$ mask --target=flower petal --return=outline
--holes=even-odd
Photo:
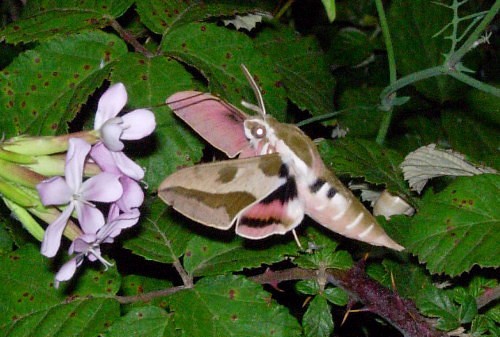
[[[78,253],[82,253],[86,254],[89,248],[96,240],[97,239],[96,234],[82,234],[74,240],[70,246],[69,251],[68,249],[69,254]]]
[[[99,230],[97,234],[99,242],[103,242],[109,238],[113,238],[120,234],[121,230],[127,228],[134,226],[138,221],[140,216],[140,212],[136,209],[135,209],[127,213],[123,213],[119,216],[113,221],[105,225]]]
[[[149,110],[143,109],[138,109],[130,112],[122,116],[123,124],[123,134],[121,135],[121,139],[128,140],[134,140],[143,138],[151,134],[154,130],[156,126],[155,117],[154,113]]]
[[[126,176],[119,177],[123,187],[123,195],[116,203],[120,210],[124,212],[130,212],[133,208],[137,208],[141,206],[144,200],[144,193],[142,189],[138,183],[134,180]]]
[[[144,175],[144,170],[138,165],[133,161],[126,156],[123,152],[111,152],[115,162],[118,167],[123,174],[126,175],[135,180],[139,180],[143,179]]]
[[[104,123],[101,129],[100,133],[102,142],[104,143],[109,150],[114,151],[120,151],[124,149],[124,144],[120,140],[123,133],[123,122],[121,117],[117,117],[108,120]]]
[[[110,150],[107,149],[104,143],[100,142],[92,147],[90,154],[92,158],[97,164],[101,169],[102,171],[116,174],[121,175],[121,173],[115,162]]]
[[[58,272],[55,277],[54,287],[57,289],[59,287],[59,283],[63,281],[66,281],[72,278],[76,271],[77,267],[81,265],[83,261],[83,256],[81,255],[77,255],[71,259],[62,266]]]
[[[99,100],[94,125],[94,130],[99,130],[106,121],[117,116],[119,112],[123,109],[128,99],[127,94],[125,87],[122,83],[116,83],[108,88],[104,93]]]
[[[84,166],[86,157],[90,151],[91,147],[87,142],[79,138],[70,138],[69,141],[68,151],[66,157],[65,175],[65,179],[67,183],[70,188],[74,193],[78,191],[81,185],[82,181]]]
[[[74,204],[70,203],[57,219],[46,228],[43,241],[41,247],[41,252],[44,256],[51,257],[55,256],[60,246],[62,234],[66,226],[68,220],[74,208]]]
[[[113,202],[117,200],[122,196],[123,192],[122,185],[119,180],[119,176],[115,174],[107,172],[103,172],[90,178],[83,182],[82,186],[79,192],[82,198],[87,201],[108,202]]]
[[[65,179],[61,177],[54,177],[47,180],[43,181],[36,186],[38,192],[40,196],[41,201],[44,206],[51,205],[62,205],[66,204],[70,202],[72,198],[73,192],[67,184]]]
[[[76,201],[75,206],[80,226],[85,234],[94,234],[103,226],[105,222],[104,217],[101,211],[94,206],[87,203],[77,202]]]

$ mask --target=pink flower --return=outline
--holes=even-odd
[[[141,180],[144,175],[143,170],[122,152],[124,145],[120,140],[136,140],[147,136],[153,132],[156,126],[154,114],[150,111],[146,109],[137,109],[118,117],[117,116],[126,104],[128,98],[125,86],[121,83],[117,83],[109,88],[101,97],[99,101],[94,124],[94,129],[99,130],[102,142],[110,152],[119,168],[122,173],[136,180]]]
[[[101,212],[89,201],[106,202],[114,202],[122,196],[123,190],[117,175],[107,172],[102,173],[83,181],[83,171],[86,157],[90,151],[91,146],[83,140],[78,138],[70,138],[66,160],[65,177],[53,177],[38,184],[37,188],[43,205],[67,205],[61,215],[52,223],[48,226],[45,232],[41,250],[42,254],[48,257],[53,257],[59,248],[62,234],[69,218],[75,209],[80,225],[85,233],[96,233],[104,224],[104,218]]]
[[[112,243],[115,237],[120,234],[121,230],[134,226],[138,221],[140,214],[136,208],[130,212],[119,215],[114,211],[110,209],[110,217],[112,218],[95,233],[84,233],[73,242],[69,249],[70,254],[76,253],[78,254],[64,264],[55,276],[55,287],[58,288],[60,282],[69,280],[74,274],[77,268],[82,264],[85,257],[92,261],[98,260],[107,268],[113,265],[101,256],[100,244],[105,243]]]

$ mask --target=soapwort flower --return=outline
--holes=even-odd
[[[125,87],[122,83],[118,83],[111,86],[101,97],[98,103],[98,107],[94,123],[94,129],[100,133],[101,140],[105,147],[109,152],[120,171],[124,174],[135,180],[141,180],[144,175],[144,171],[134,162],[125,155],[122,151],[124,147],[122,140],[136,140],[147,136],[153,132],[156,126],[154,114],[150,111],[146,109],[137,109],[118,117],[118,115],[125,105],[128,98]]]
[[[79,266],[83,263],[85,256],[91,261],[99,260],[104,265],[106,269],[113,265],[101,256],[100,244],[104,243],[112,243],[115,237],[120,234],[121,230],[127,228],[134,226],[138,222],[140,214],[137,208],[129,212],[118,215],[117,210],[112,208],[110,211],[108,222],[101,227],[96,233],[84,233],[73,241],[69,249],[69,254],[77,253],[74,257],[64,264],[55,276],[55,287],[57,288],[60,282],[71,279]]]
[[[54,205],[67,205],[59,217],[46,228],[41,250],[42,254],[48,257],[53,257],[58,251],[63,231],[72,213],[76,211],[79,223],[85,233],[96,233],[104,224],[104,217],[101,212],[91,201],[104,202],[113,202],[119,199],[124,192],[118,176],[108,172],[103,172],[95,176],[83,181],[83,171],[86,159],[92,147],[82,139],[72,138],[69,142],[65,168],[65,177],[57,176],[41,182],[36,186],[43,206]]]

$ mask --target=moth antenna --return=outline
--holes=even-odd
[[[258,115],[263,115],[263,112],[261,108],[260,107],[246,101],[242,100],[241,103],[245,108],[249,109],[258,113],[260,114]]]
[[[241,67],[245,76],[249,82],[256,97],[258,103],[259,111],[260,109],[259,113],[264,117],[266,115],[266,111],[262,95],[258,86],[254,79],[244,64],[241,64]],[[254,110],[254,109],[247,107],[250,109]],[[245,106],[245,104],[241,103]]]
[[[292,229],[292,233],[295,240],[300,250],[304,251],[303,247],[302,246],[295,230],[296,229]]]

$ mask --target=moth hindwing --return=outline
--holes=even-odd
[[[405,249],[390,238],[372,215],[359,201],[325,166],[313,141],[298,128],[292,125],[280,123],[266,114],[261,94],[249,71],[242,67],[257,96],[258,106],[245,102],[244,106],[258,112],[258,116],[249,116],[235,107],[210,94],[191,91],[176,93],[167,99],[168,106],[208,142],[231,157],[239,156],[240,159],[199,165],[181,170],[166,178],[159,190],[160,198],[188,217],[203,224],[221,229],[228,229],[236,222],[236,233],[247,238],[258,239],[274,234],[283,234],[295,228],[306,214],[323,226],[342,235],[374,245],[383,246],[398,250]]]

